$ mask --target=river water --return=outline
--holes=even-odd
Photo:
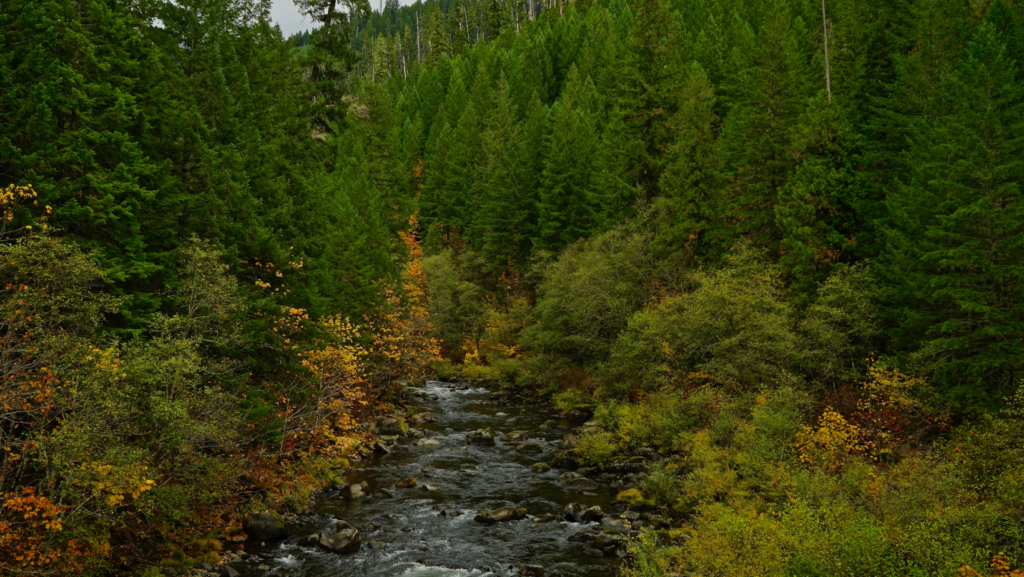
[[[559,428],[540,430],[539,425],[557,417],[535,406],[490,403],[488,390],[430,381],[423,390],[431,399],[414,398],[408,414],[429,412],[436,421],[417,425],[440,444],[421,446],[413,439],[400,441],[404,448],[390,454],[376,454],[357,464],[345,481],[351,483],[368,482],[368,494],[382,488],[391,491],[395,497],[355,499],[326,495],[317,499],[311,516],[301,525],[288,527],[293,534],[283,541],[258,547],[245,545],[251,555],[249,568],[262,563],[262,570],[251,570],[245,575],[288,575],[298,577],[359,576],[417,577],[517,575],[522,565],[544,565],[546,573],[577,577],[612,575],[617,564],[616,558],[595,558],[584,555],[582,545],[566,541],[585,524],[562,521],[539,523],[528,519],[490,525],[474,522],[476,512],[508,505],[527,508],[530,517],[546,513],[559,514],[569,502],[601,506],[608,512],[611,496],[606,486],[589,495],[569,491],[558,482],[559,469],[536,475],[529,467],[536,461],[551,461],[551,454],[572,423],[559,419]],[[370,523],[380,527],[374,531],[363,531],[363,546],[353,554],[341,555],[307,544],[305,537],[321,530],[332,531],[339,519],[361,528]],[[467,445],[466,434],[488,426],[495,432],[525,431],[545,449],[542,454],[521,454],[498,439],[495,447]],[[398,489],[394,484],[414,476],[418,482],[416,488]],[[456,510],[463,515],[449,518],[439,515],[438,506]],[[517,418],[516,424],[505,424],[512,417]]]

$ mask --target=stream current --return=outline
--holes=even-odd
[[[353,576],[424,577],[516,576],[524,565],[541,565],[547,575],[582,577],[611,575],[618,559],[587,557],[581,545],[566,539],[587,524],[564,521],[540,523],[528,519],[487,525],[474,521],[475,513],[508,505],[526,508],[530,517],[545,513],[558,514],[571,501],[588,506],[601,505],[607,512],[612,498],[606,485],[589,495],[569,491],[558,482],[559,469],[539,474],[531,472],[531,465],[540,461],[549,462],[562,437],[573,424],[534,406],[490,403],[488,390],[429,380],[421,391],[427,398],[414,397],[407,413],[429,413],[436,421],[417,425],[440,444],[418,445],[416,439],[401,439],[402,448],[389,454],[376,454],[356,464],[344,481],[351,484],[367,482],[369,495],[381,488],[391,491],[393,498],[351,498],[321,494],[302,525],[289,525],[290,537],[278,542],[247,544],[250,568],[263,563],[262,570],[244,573],[301,577]],[[380,528],[362,533],[362,546],[356,553],[341,555],[308,544],[306,537],[322,530],[332,531],[339,519],[361,528],[370,523]],[[500,440],[499,433],[527,431],[529,440],[543,445],[543,454],[522,454]],[[497,446],[468,445],[466,435],[481,428],[490,428],[496,435]],[[415,488],[399,489],[395,484],[414,476],[418,482]],[[462,513],[450,519],[439,514],[440,506]],[[540,424],[553,418],[559,422],[558,428],[539,429]]]

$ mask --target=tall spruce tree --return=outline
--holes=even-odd
[[[1024,173],[1024,95],[1015,79],[1017,63],[1007,56],[1006,43],[995,26],[985,22],[951,74],[944,75],[929,115],[918,117],[912,124],[912,140],[905,160],[911,177],[892,191],[889,201],[891,217],[888,247],[880,270],[887,283],[899,344],[917,351],[918,361],[931,370],[947,396],[963,410],[996,401],[1020,378],[1024,356],[1024,225],[1024,197],[1019,186]]]

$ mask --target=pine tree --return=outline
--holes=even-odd
[[[597,134],[593,110],[596,98],[592,81],[588,78],[581,78],[574,67],[570,72],[565,96],[554,105],[551,114],[551,130],[538,201],[538,223],[533,244],[536,250],[555,252],[570,243],[600,228],[599,216],[601,207],[595,203],[593,186],[594,162]]]
[[[507,279],[514,268],[522,268],[526,263],[529,246],[525,231],[528,214],[525,174],[525,150],[522,140],[521,126],[517,123],[507,81],[502,74],[494,92],[494,107],[487,121],[483,141],[482,161],[474,195],[476,218],[468,232],[475,248],[482,253],[486,270],[490,275],[493,287],[502,288],[501,279]]]
[[[649,200],[656,196],[658,183],[665,164],[665,151],[672,143],[673,139],[668,120],[678,111],[678,91],[682,80],[679,57],[674,48],[680,41],[678,26],[670,13],[667,0],[642,0],[636,8],[635,22],[625,40],[624,61],[619,64],[619,73],[614,91],[617,98],[616,103],[624,118],[629,136],[643,144],[643,151],[635,168],[635,182],[643,197]]]
[[[994,26],[985,22],[953,73],[944,76],[929,116],[919,117],[912,125],[912,139],[905,164],[912,169],[907,183],[897,186],[889,198],[890,219],[889,242],[881,270],[887,284],[902,347],[911,347],[923,337],[923,345],[918,351],[919,360],[933,370],[946,395],[963,410],[996,401],[1020,379],[1024,347],[1019,335],[1024,334],[1024,201],[1019,185],[1023,176],[1024,95],[1015,80],[1017,63],[1007,57],[1005,43]]]
[[[725,184],[722,151],[717,133],[718,118],[715,113],[715,94],[706,73],[699,63],[693,63],[682,91],[680,109],[671,122],[677,133],[677,140],[670,149],[670,159],[661,179],[660,187],[664,192],[664,197],[659,199],[660,211],[668,220],[661,228],[659,242],[673,250],[683,249],[701,257],[722,254],[726,249],[728,213],[722,194]]]
[[[772,246],[778,239],[774,221],[774,206],[780,190],[785,184],[796,162],[792,141],[798,121],[805,108],[808,95],[805,67],[792,34],[790,19],[784,8],[776,8],[770,15],[759,35],[753,53],[745,56],[749,62],[730,89],[733,99],[724,130],[724,146],[732,185],[727,193],[730,205],[728,218],[736,224],[734,234],[750,234],[763,246]]]

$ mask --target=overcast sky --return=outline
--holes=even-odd
[[[278,23],[285,37],[298,32],[307,30],[313,27],[310,19],[300,14],[297,8],[292,0],[273,0],[273,6],[271,10],[271,14],[274,21]],[[401,5],[411,5],[416,0],[398,0]],[[379,0],[370,0],[371,6],[376,10],[379,5]]]

